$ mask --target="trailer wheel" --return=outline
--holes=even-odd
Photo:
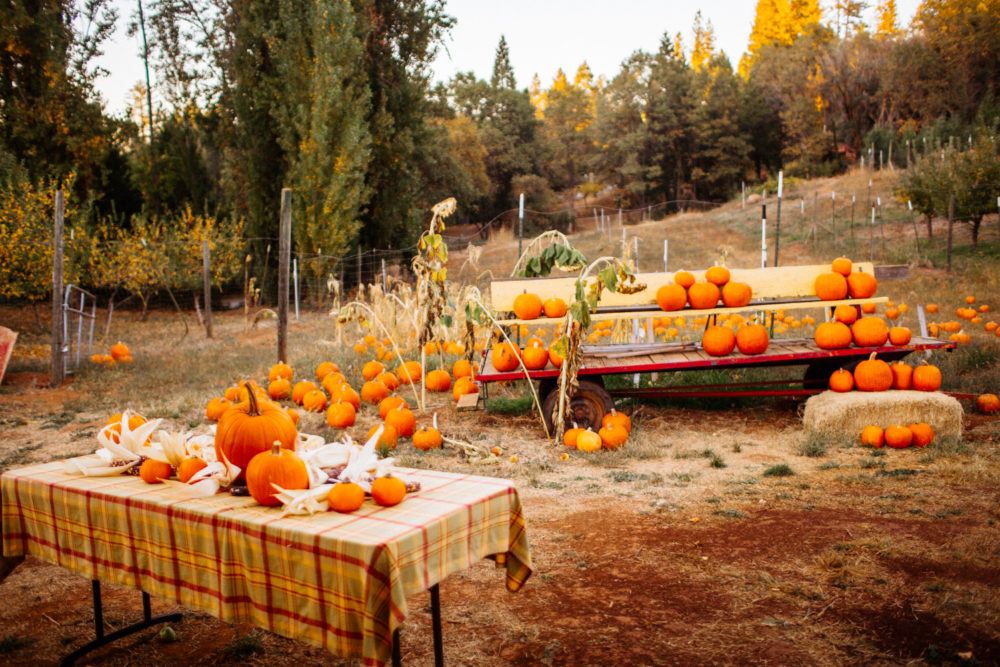
[[[573,421],[581,428],[591,427],[596,430],[600,428],[604,415],[612,410],[614,406],[613,399],[603,387],[593,382],[587,381],[580,381],[577,392],[570,400],[564,422],[567,428],[572,427]],[[543,405],[543,415],[550,432],[553,432],[558,410],[558,390],[551,390],[545,398]]]

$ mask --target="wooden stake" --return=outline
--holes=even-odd
[[[59,189],[55,195],[53,242],[52,312],[51,331],[51,386],[58,387],[63,382],[65,375],[63,316],[64,316],[62,300],[63,296],[63,265],[64,197],[63,191]]]
[[[210,260],[210,247],[207,239],[203,239],[202,249],[203,259],[203,281],[204,303],[204,324],[206,331],[207,338],[213,338],[213,329],[211,303],[211,283]]]
[[[949,199],[948,210],[947,244],[947,269],[950,273],[952,270],[953,231],[955,198],[954,194],[952,194]]]
[[[281,192],[281,199],[279,233],[279,266],[277,303],[278,315],[277,358],[279,362],[288,360],[287,345],[288,312],[291,232],[291,208],[292,204],[291,199],[292,192],[290,188],[283,188]]]

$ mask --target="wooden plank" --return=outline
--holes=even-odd
[[[738,269],[730,269],[732,281],[748,283],[753,288],[754,299],[791,300],[814,296],[814,282],[817,275],[830,271],[829,264],[815,265]],[[491,305],[497,312],[512,312],[514,299],[523,292],[530,291],[544,298],[559,297],[568,303],[572,301],[575,293],[576,276],[559,278],[532,278],[496,280],[491,283],[490,292]],[[637,274],[636,278],[638,282],[646,285],[646,289],[636,294],[602,293],[600,301],[601,306],[631,306],[655,304],[655,294],[660,287],[673,282],[674,273],[655,272]],[[874,265],[868,261],[854,264],[854,271],[874,273]],[[705,271],[692,271],[700,279]]]

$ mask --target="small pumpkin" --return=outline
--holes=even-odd
[[[893,375],[892,389],[899,390],[909,390],[912,386],[912,380],[913,368],[909,365],[901,361],[897,361],[889,366]]]
[[[687,293],[685,289],[679,285],[675,284],[667,284],[660,287],[657,291],[655,298],[656,302],[662,311],[675,311],[683,309],[687,302]]]
[[[708,309],[715,308],[720,298],[720,290],[716,284],[708,282],[696,282],[688,288],[688,301],[693,309]]]
[[[877,291],[877,281],[873,275],[861,272],[853,272],[847,277],[848,293],[852,299],[864,299],[873,297]]]
[[[360,397],[364,402],[372,404],[377,404],[390,395],[390,391],[381,381],[373,379],[364,383],[361,388]]]
[[[890,328],[888,336],[891,343],[896,346],[903,346],[908,344],[912,337],[912,332],[908,327],[897,326]]]
[[[385,507],[391,507],[399,504],[405,499],[406,493],[406,485],[401,479],[388,475],[374,479],[371,485],[371,491],[372,497],[376,504]]]
[[[624,445],[630,435],[627,430],[618,425],[612,424],[602,426],[598,433],[603,447],[610,450],[616,449]]]
[[[576,446],[579,451],[586,453],[591,453],[600,450],[603,444],[600,435],[588,428],[577,435]]]
[[[731,308],[742,307],[748,305],[752,298],[752,289],[749,284],[738,282],[728,282],[721,288],[721,297],[724,305]]]
[[[348,383],[344,382],[330,390],[330,396],[331,400],[337,400],[351,403],[358,411],[361,406],[361,397]]]
[[[323,361],[315,368],[315,377],[318,382],[322,382],[325,376],[332,372],[339,372],[340,370],[338,365],[330,361]]]
[[[560,337],[549,346],[548,353],[550,363],[557,368],[561,368],[565,357],[566,345],[564,337]]]
[[[854,378],[851,372],[844,369],[838,369],[831,374],[829,381],[829,388],[833,391],[842,393],[852,391],[854,387]]]
[[[543,304],[543,310],[545,317],[552,318],[559,318],[565,316],[568,310],[566,302],[562,299],[557,297],[553,297],[546,300]]]
[[[458,379],[455,384],[452,391],[454,400],[457,401],[464,395],[474,393],[478,393],[478,387],[472,377],[465,376]]]
[[[885,429],[885,444],[890,447],[898,449],[908,448],[911,444],[913,439],[913,433],[909,428],[899,425],[891,425]]]
[[[852,325],[859,318],[857,306],[847,305],[839,305],[834,310],[834,319],[848,326]]]
[[[760,324],[749,324],[740,327],[736,334],[736,346],[742,354],[749,355],[756,355],[764,353],[768,349],[769,339],[767,328]]]
[[[731,354],[736,344],[736,337],[732,330],[728,327],[714,325],[707,328],[704,333],[702,339],[702,347],[706,353],[712,356],[725,356]]]
[[[450,374],[445,369],[436,369],[429,372],[425,379],[425,383],[428,390],[434,392],[445,392],[450,390],[452,382]]]
[[[861,305],[861,310],[863,314],[874,314],[877,309],[876,303],[866,302]]]
[[[294,425],[297,427],[300,417],[298,411],[291,407],[288,407],[284,409],[291,419]]]
[[[920,391],[936,391],[940,389],[942,382],[942,375],[939,368],[930,364],[922,363],[914,368],[912,378],[912,383],[913,389]]]
[[[912,445],[919,448],[925,447],[931,444],[935,437],[935,429],[928,423],[921,422],[910,424],[908,427],[912,435]]]
[[[832,321],[822,323],[816,327],[814,334],[814,343],[821,349],[828,350],[848,348],[852,341],[852,333],[849,327],[842,322]]]
[[[365,381],[372,381],[385,371],[385,366],[380,361],[372,360],[365,363],[362,369],[362,376]]]
[[[888,339],[889,331],[888,327],[882,319],[877,317],[862,317],[852,325],[851,330],[854,342],[858,347],[878,347],[884,345]]]
[[[470,361],[466,359],[457,359],[453,365],[452,370],[452,374],[456,380],[463,377],[474,377],[474,370]]]
[[[199,471],[207,466],[207,462],[201,458],[195,457],[188,457],[181,462],[177,469],[177,474],[178,480],[182,483],[186,483]]]
[[[577,448],[577,441],[579,434],[583,432],[584,428],[577,427],[574,422],[574,427],[565,431],[563,435],[563,445],[570,448]]]
[[[925,307],[925,311],[930,314],[935,314],[939,312],[939,306],[934,303],[928,303]]]
[[[286,363],[279,361],[278,363],[272,366],[269,370],[268,378],[269,382],[281,378],[291,381],[293,378],[293,369]]]
[[[399,435],[393,426],[386,424],[374,424],[368,432],[367,438],[371,439],[379,428],[382,427],[382,432],[378,439],[377,444],[379,449],[395,449],[397,446]]]
[[[343,373],[336,371],[332,371],[325,376],[321,382],[322,388],[332,395],[336,392],[339,387],[347,381]]]
[[[418,383],[421,378],[423,369],[419,362],[415,361],[406,361],[401,366],[397,367],[396,372],[400,382],[406,384],[411,384]]]
[[[673,279],[675,283],[685,289],[685,290],[691,287],[696,281],[695,275],[687,271],[682,270],[676,272]]]
[[[388,411],[385,418],[385,422],[394,428],[400,437],[409,437],[414,433],[416,426],[416,421],[414,413],[403,405],[399,405]]]
[[[233,403],[221,397],[217,397],[211,399],[206,406],[206,410],[205,412],[206,418],[212,421],[218,421],[226,410],[232,407]]]
[[[976,401],[976,406],[978,411],[983,414],[994,414],[1000,411],[1000,398],[995,394],[987,393],[977,396]]]
[[[303,397],[302,407],[309,412],[321,412],[326,408],[327,402],[327,395],[322,391],[317,389],[309,392]]]
[[[141,464],[139,470],[139,475],[142,480],[148,484],[155,484],[162,483],[163,480],[171,477],[173,470],[170,464],[166,462],[156,460],[151,458],[147,458]]]
[[[423,426],[414,433],[412,437],[413,444],[416,449],[423,451],[441,447],[443,442],[443,438],[438,428],[437,421],[437,414],[435,413],[433,417],[433,421],[431,427]]]
[[[730,272],[726,267],[720,266],[713,266],[706,271],[705,276],[705,280],[710,283],[714,284],[720,288],[730,281]]]
[[[844,299],[848,293],[848,283],[844,276],[838,273],[827,273],[821,274],[815,279],[814,286],[814,291],[817,297],[821,300],[828,301]]]
[[[342,513],[349,513],[357,510],[362,506],[365,498],[365,491],[358,485],[352,482],[339,482],[332,486],[327,496],[328,506],[330,510]]]
[[[602,427],[613,426],[619,426],[625,429],[627,433],[631,433],[632,427],[631,421],[628,415],[617,411],[614,407],[612,410],[603,416],[601,424]]]
[[[491,360],[494,367],[498,372],[511,372],[519,366],[520,350],[511,343],[506,341],[495,343],[491,351]]]
[[[541,314],[543,309],[543,304],[539,296],[535,294],[524,292],[516,297],[513,304],[513,309],[515,314],[518,319],[527,320],[537,319]]]
[[[837,257],[831,264],[831,270],[836,273],[840,274],[846,278],[852,273],[853,265],[851,260],[845,257]]]
[[[854,374],[855,386],[858,391],[876,392],[889,390],[892,386],[893,380],[892,371],[887,363],[876,358],[876,353],[873,352],[868,359],[859,363],[855,369]]]
[[[276,506],[282,503],[276,498],[274,485],[289,490],[307,489],[309,485],[309,477],[305,464],[294,452],[284,448],[280,441],[275,441],[270,450],[258,453],[251,460],[246,470],[246,483],[251,496],[260,504],[266,506]]]
[[[339,400],[331,403],[326,412],[326,421],[329,426],[333,428],[347,428],[354,425],[356,418],[356,408],[350,403]]]
[[[389,411],[396,407],[401,406],[408,408],[409,407],[407,401],[403,398],[399,396],[389,396],[379,402],[379,412],[380,418],[384,420]]]
[[[531,346],[525,348],[521,353],[523,362],[525,366],[528,370],[539,370],[545,367],[549,360],[549,356],[548,352],[543,345],[540,345],[538,341],[534,341]]]
[[[393,373],[389,371],[384,371],[377,376],[376,379],[382,382],[390,391],[394,391],[399,388],[400,384],[398,377]]]
[[[861,435],[861,444],[877,448],[882,448],[885,442],[884,434],[884,430],[882,427],[875,425],[870,425],[863,428]]]
[[[278,400],[287,399],[291,393],[291,383],[287,378],[279,377],[268,384],[268,394],[271,399]]]
[[[293,402],[299,405],[302,405],[305,395],[318,389],[317,385],[311,381],[303,380],[296,383],[293,387],[291,396]]]

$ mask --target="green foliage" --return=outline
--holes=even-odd
[[[785,477],[795,475],[794,470],[786,464],[782,463],[771,466],[764,470],[761,476],[768,477]]]
[[[523,277],[539,277],[548,276],[555,267],[563,270],[580,269],[586,264],[586,258],[577,250],[570,246],[556,243],[547,247],[538,255],[529,260],[520,274]]]

